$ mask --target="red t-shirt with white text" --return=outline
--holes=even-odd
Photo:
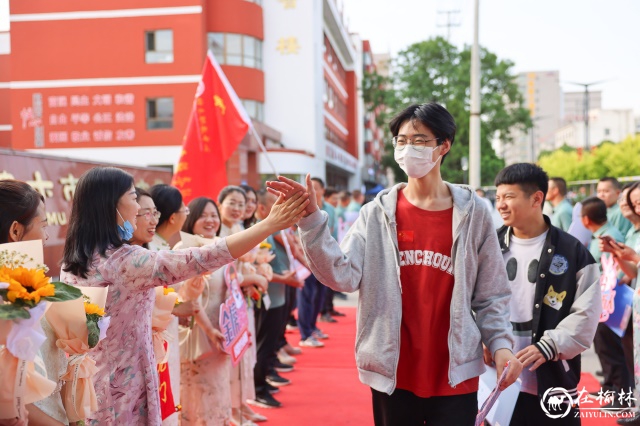
[[[402,312],[400,357],[397,372],[397,388],[404,389],[424,398],[439,396],[459,395],[478,391],[478,378],[472,378],[452,388],[448,383],[449,358],[448,335],[450,328],[450,307],[454,285],[453,266],[451,260],[451,251],[453,243],[453,208],[440,211],[430,211],[421,209],[413,205],[407,200],[402,191],[399,191],[396,214],[398,240],[400,255],[402,294]]]

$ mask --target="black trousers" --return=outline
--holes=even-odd
[[[293,312],[297,306],[297,287],[285,286],[285,305],[286,313],[284,321],[282,325],[282,332],[280,338],[278,339],[277,350],[281,349],[283,347],[288,343],[285,336],[286,332],[286,326],[290,321],[293,316]],[[295,325],[295,320],[293,322]]]
[[[321,314],[330,314],[330,312],[334,310],[333,300],[334,298],[335,291],[328,287],[326,287],[324,293],[324,303],[321,312]]]
[[[634,365],[633,355],[634,351],[633,346],[633,313],[632,316],[629,320],[628,326],[626,330],[625,334],[622,338],[622,343],[625,361],[626,363],[627,369],[630,374],[632,379],[631,382],[632,388],[635,388],[635,380],[633,379]],[[627,391],[627,389],[624,390]]]
[[[278,349],[278,344],[282,328],[282,324],[286,322],[287,314],[286,305],[281,307],[265,310],[264,305],[259,308],[255,308],[257,352],[257,360],[254,369],[254,383],[257,396],[267,392],[266,383],[266,378],[272,369],[274,364],[277,359],[276,353]]]
[[[562,418],[553,419],[547,416],[542,409],[540,403],[540,398],[536,395],[532,395],[527,393],[521,392],[518,397],[512,418],[510,424],[512,426],[579,426],[581,422],[579,415],[576,418],[577,408],[572,407],[567,415]],[[555,411],[550,411],[551,414],[556,414]],[[559,414],[565,410],[557,412]],[[566,408],[567,406],[560,406]]]
[[[425,398],[419,397],[409,391],[397,389],[390,395],[371,389],[375,426],[415,426],[419,425],[438,426],[473,426],[478,410],[477,392],[460,395]]]
[[[594,345],[595,351],[599,358],[601,364],[604,377],[604,386],[608,386],[618,390],[624,389],[625,391],[633,387],[633,378],[632,374],[633,370],[629,371],[621,338],[603,323],[599,323],[596,332],[594,339]]]

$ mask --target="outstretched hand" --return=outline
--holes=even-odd
[[[280,193],[277,200],[272,207],[268,217],[264,220],[267,222],[277,230],[282,230],[290,227],[299,221],[306,213],[306,209],[309,204],[309,197],[308,193],[296,190],[286,199],[284,194]]]
[[[306,187],[299,183],[283,176],[278,176],[278,181],[267,181],[266,184],[268,191],[277,196],[282,195],[287,200],[298,192],[302,191],[308,195],[310,201],[304,213],[304,218],[318,210],[318,206],[316,202],[316,195],[311,182],[310,174],[307,174],[305,179],[306,183]]]

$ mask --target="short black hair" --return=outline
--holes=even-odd
[[[561,177],[553,177],[548,180],[555,182],[554,183],[555,185],[558,189],[560,193],[563,197],[566,196],[567,192],[567,184],[565,179]]]
[[[607,208],[605,203],[600,199],[596,197],[590,197],[581,201],[582,206],[582,210],[581,215],[588,217],[590,221],[596,224],[601,225],[607,222]]]
[[[86,172],[79,178],[74,195],[63,255],[63,270],[79,277],[86,278],[89,271],[92,267],[93,258],[96,253],[104,257],[108,249],[116,249],[125,244],[118,232],[117,213],[117,206],[119,199],[129,191],[134,183],[133,177],[128,173],[120,169],[112,167],[96,167]]]
[[[182,229],[182,231],[190,234],[194,234],[193,229],[196,221],[199,219],[207,205],[207,204],[212,203],[217,212],[220,218],[220,214],[218,208],[214,200],[210,198],[206,197],[197,197],[189,202],[188,206],[190,213],[184,223]],[[221,227],[220,224],[216,232],[216,236],[219,236],[219,234]]]
[[[261,187],[257,192],[257,203],[262,205],[265,206],[267,205],[267,200],[270,193],[267,189],[266,187]]]
[[[389,123],[389,128],[393,136],[397,136],[402,125],[410,120],[414,125],[418,122],[430,129],[437,139],[437,146],[441,145],[448,139],[452,147],[455,139],[456,125],[453,116],[441,105],[435,102],[420,104],[412,104],[397,114]],[[447,153],[442,158],[441,164],[443,164]]]
[[[620,190],[621,188],[620,182],[614,177],[604,177],[600,179],[599,178],[599,182],[609,182],[613,185],[615,189]]]
[[[499,172],[495,179],[495,186],[506,185],[512,185],[517,184],[529,196],[538,191],[542,191],[545,200],[548,189],[548,183],[549,179],[547,174],[543,169],[536,165],[531,163],[517,163],[506,167]]]
[[[157,184],[150,189],[150,193],[158,211],[159,211],[161,215],[159,219],[157,227],[159,227],[169,220],[171,216],[181,209],[183,202],[182,195],[178,189],[172,186],[165,184]]]
[[[317,177],[312,177],[311,180],[317,182],[323,189],[325,188],[325,184],[323,180],[321,178]]]
[[[334,194],[338,194],[338,192],[335,188],[331,187],[328,187],[325,191],[324,198],[328,198],[334,195]]]

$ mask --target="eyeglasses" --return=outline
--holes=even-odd
[[[440,138],[426,139],[422,137],[417,137],[414,139],[403,136],[395,136],[392,140],[392,145],[396,151],[400,151],[404,149],[408,145],[412,145],[413,149],[417,151],[423,151],[427,147],[427,143],[433,141],[437,142]]]
[[[186,217],[187,216],[190,214],[190,209],[187,207],[186,206],[184,210],[179,210],[178,212],[180,213],[184,213]]]
[[[237,209],[244,210],[245,208],[245,204],[243,203],[237,203],[233,201],[229,201],[231,202],[224,202],[223,204],[228,207],[232,209]]]
[[[140,213],[135,216],[138,217],[145,217],[146,221],[151,221],[153,216],[157,221],[161,216],[161,212],[160,212],[156,210],[148,210],[143,213]]]

